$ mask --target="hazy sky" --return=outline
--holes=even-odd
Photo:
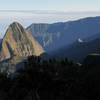
[[[53,10],[68,11],[91,11],[100,10],[100,0],[0,0],[0,10]]]
[[[26,27],[33,23],[50,23],[61,22],[65,22],[71,20],[75,20],[86,17],[91,17],[100,16],[100,0],[0,0],[0,38],[2,38],[3,37],[5,32],[8,27],[12,22],[16,21],[20,23],[25,27]]]

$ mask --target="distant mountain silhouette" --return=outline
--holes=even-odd
[[[91,37],[93,41],[94,37],[94,35],[98,34],[99,32],[100,34],[100,17],[90,17],[88,18],[81,19],[79,20],[66,22],[62,23],[46,24],[34,24],[30,25],[27,29],[39,42],[46,50],[47,51],[52,51],[56,49],[61,48],[63,46],[68,45],[72,43],[79,38],[84,39],[90,37]]]
[[[14,56],[23,56],[23,57],[34,55],[38,56],[44,52],[43,48],[42,47],[32,36],[29,32],[18,23],[16,22],[15,22],[11,24],[7,30],[7,31],[2,41],[0,49],[0,60],[3,60],[8,59]]]

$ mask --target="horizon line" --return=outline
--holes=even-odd
[[[100,10],[87,10],[89,11],[84,10],[80,11],[81,10],[77,11],[71,11],[59,10],[12,10],[8,9],[10,10],[3,9],[5,10],[0,9],[0,11],[4,11],[5,13],[5,11],[14,12],[12,11],[19,12],[24,12],[22,11],[27,12],[38,11],[42,11],[40,12],[44,11],[55,12],[63,12],[67,13],[71,12],[75,13],[74,12],[76,13],[81,12],[79,13],[84,12],[100,12]]]

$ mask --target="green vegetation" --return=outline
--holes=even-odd
[[[99,96],[100,90],[100,68],[97,66],[100,66],[100,64],[99,62],[96,66],[97,60],[92,67],[85,63],[82,65],[78,63],[76,64],[71,61],[68,61],[68,59],[63,59],[65,60],[58,61],[55,59],[50,59],[47,61],[42,60],[40,57],[30,56],[32,57],[28,57],[27,61],[24,63],[24,67],[21,69],[17,71],[13,77],[9,75],[4,74],[0,74],[0,97],[4,99],[1,100],[87,100],[94,99],[99,100],[100,98],[100,94]],[[14,58],[17,59],[17,58],[18,57]],[[90,59],[88,58],[87,58],[85,59]],[[93,62],[94,61],[90,62],[93,63]]]
[[[3,73],[9,73],[10,74],[16,72],[17,68],[18,66],[18,68],[22,67],[22,62],[27,58],[25,57],[19,56],[16,56],[12,57],[12,58],[7,60],[0,63],[0,72]]]

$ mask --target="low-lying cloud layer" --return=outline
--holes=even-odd
[[[31,24],[34,23],[51,23],[60,22],[64,22],[68,21],[75,20],[86,17],[91,17],[100,16],[100,11],[88,12],[71,12],[55,11],[43,11],[39,10],[35,11],[37,10],[31,11],[2,11],[4,10],[0,11],[0,37],[3,37],[5,32],[5,31],[10,23],[15,22],[13,21],[18,21],[20,23],[24,26],[26,27]]]

